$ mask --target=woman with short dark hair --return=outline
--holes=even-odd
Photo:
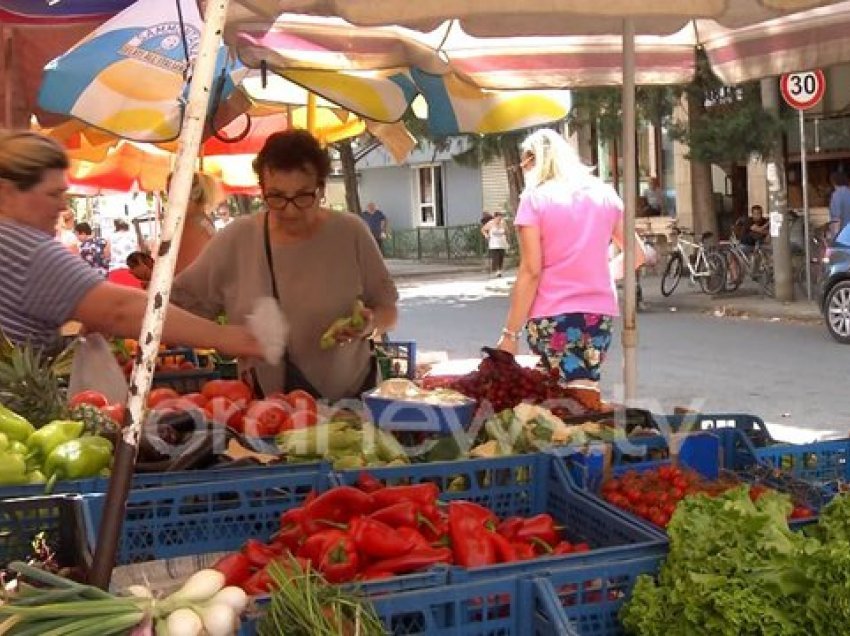
[[[78,241],[79,249],[79,253],[83,260],[105,278],[107,276],[110,257],[110,246],[107,240],[100,237],[95,237],[89,223],[85,222],[75,224],[74,231]]]
[[[356,215],[335,213],[323,205],[330,162],[327,152],[307,130],[289,130],[269,136],[253,164],[266,208],[261,214],[237,218],[217,233],[202,254],[177,278],[172,299],[183,307],[212,319],[224,312],[232,323],[243,323],[261,297],[275,296],[289,325],[288,351],[278,365],[252,361],[251,373],[259,390],[267,394],[282,390],[305,389],[315,396],[335,400],[357,396],[378,381],[368,336],[391,329],[397,320],[397,291],[376,244],[366,225]],[[323,334],[334,321],[349,316],[358,299],[366,306],[362,325],[339,330],[331,346],[319,346]]]

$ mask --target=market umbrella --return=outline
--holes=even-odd
[[[842,26],[829,23],[836,11],[846,21],[848,2],[805,0],[684,0],[674,3],[664,0],[614,0],[602,3],[585,0],[551,0],[545,3],[517,3],[511,0],[423,0],[401,6],[392,0],[233,0],[227,39],[241,50],[266,29],[271,33],[294,20],[281,12],[318,16],[338,16],[359,27],[409,28],[419,33],[422,41],[436,42],[447,72],[457,73],[478,86],[493,88],[563,87],[622,82],[623,90],[626,236],[633,235],[637,194],[634,93],[639,61],[645,65],[641,81],[662,83],[689,78],[694,67],[694,49],[705,36],[709,59],[724,80],[735,81],[850,60],[850,50]],[[625,252],[624,363],[624,390],[626,403],[635,398],[637,370],[636,351],[637,342],[635,256],[629,244]],[[255,51],[252,63],[274,60],[276,52]],[[641,41],[636,57],[636,34],[655,38]],[[616,40],[599,41],[599,36],[618,36]],[[590,76],[602,69],[606,80]],[[677,63],[687,72],[675,74]],[[453,34],[462,44],[451,45]],[[535,36],[537,43],[520,36]]]

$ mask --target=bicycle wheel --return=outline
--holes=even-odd
[[[758,265],[758,269],[755,274],[755,277],[763,293],[767,296],[773,298],[775,295],[775,281],[772,261],[768,258],[760,258]]]
[[[724,259],[726,275],[724,283],[724,291],[728,291],[732,292],[737,290],[740,286],[744,277],[744,268],[737,253],[727,249],[720,252]]]
[[[726,279],[725,260],[718,252],[706,252],[705,257],[708,274],[707,276],[701,276],[698,278],[701,289],[704,293],[713,295],[718,293],[724,289]]]
[[[668,297],[674,292],[678,284],[681,279],[684,266],[682,256],[677,252],[672,254],[663,274],[661,282],[661,292],[663,296]]]

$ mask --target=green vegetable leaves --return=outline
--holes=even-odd
[[[657,578],[640,577],[629,604],[623,608],[621,617],[628,633],[643,636],[674,634],[707,634],[725,636],[790,636],[798,634],[836,634],[845,632],[850,619],[850,498],[841,497],[824,510],[822,527],[815,538],[790,531],[785,519],[792,506],[787,496],[773,492],[766,493],[753,503],[745,486],[718,497],[694,496],[683,501],[672,518],[668,530],[671,542],[670,553]]]

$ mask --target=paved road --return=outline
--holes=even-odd
[[[746,412],[761,415],[767,421],[788,427],[847,433],[850,429],[850,394],[848,378],[850,348],[835,344],[820,326],[675,313],[665,309],[639,314],[639,395],[644,406],[659,412],[672,412],[673,406],[690,406],[708,412]],[[472,275],[463,280],[413,280],[401,285],[401,320],[392,339],[417,341],[420,354],[444,350],[451,359],[477,357],[480,346],[496,342],[508,308],[508,282],[500,280],[488,281],[480,275]],[[616,399],[621,393],[621,353],[618,335],[603,374],[603,388],[606,399]]]

